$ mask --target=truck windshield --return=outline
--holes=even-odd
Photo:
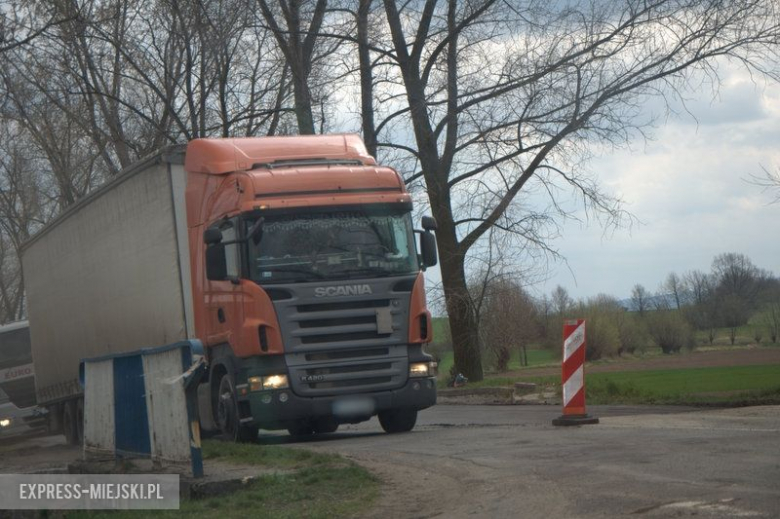
[[[413,238],[411,215],[407,212],[398,210],[370,211],[351,209],[350,210],[322,211],[299,214],[264,215],[258,243],[248,239],[250,278],[261,284],[271,284],[323,280],[379,277],[415,273],[419,268]],[[246,224],[248,230],[253,228],[258,220],[248,220]]]

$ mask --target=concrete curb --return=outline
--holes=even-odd
[[[81,460],[71,463],[60,473],[81,474],[136,474],[177,473],[180,477],[180,499],[201,499],[229,494],[247,487],[264,476],[271,475],[292,474],[295,470],[285,470],[265,469],[261,467],[236,465],[223,462],[206,460],[205,475],[201,478],[195,478],[187,473],[187,467],[176,466],[154,467],[149,460],[141,459],[133,459],[124,461],[112,459],[101,459],[99,460]]]

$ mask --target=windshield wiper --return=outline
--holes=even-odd
[[[348,279],[354,279],[358,277],[387,277],[405,274],[402,272],[391,271],[380,267],[365,267],[363,268],[346,270],[339,273],[344,275]]]
[[[271,267],[265,267],[258,269],[261,272],[270,272],[293,273],[310,274],[319,279],[323,279],[325,277],[322,273],[310,269],[300,268],[285,266],[275,266]]]

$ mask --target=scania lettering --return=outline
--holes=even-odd
[[[370,285],[355,285],[351,286],[321,287],[315,288],[315,297],[321,297],[349,296],[356,295],[363,295],[372,294]]]

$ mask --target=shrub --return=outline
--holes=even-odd
[[[594,313],[590,313],[586,318],[586,338],[587,342],[586,351],[586,359],[590,361],[617,354],[620,347],[620,338],[618,329],[614,322],[609,315]]]
[[[650,313],[646,316],[648,332],[650,336],[657,346],[666,354],[678,352],[684,348],[693,349],[695,345],[694,334],[693,330],[680,312],[673,310],[663,310]]]
[[[593,298],[588,299],[586,303],[580,304],[579,313],[586,319],[586,338],[587,342],[586,359],[590,361],[618,354],[621,348],[621,344],[618,319],[624,312],[615,299],[609,296],[600,295]]]
[[[620,341],[619,354],[626,353],[632,354],[636,352],[643,352],[646,348],[649,341],[645,320],[633,313],[629,313],[624,311],[615,315]]]
[[[479,319],[479,330],[485,364],[493,368],[498,372],[507,372],[512,351],[523,347],[536,336],[537,331],[535,307],[530,297],[518,282],[507,276],[502,276],[494,279],[480,288],[484,289],[481,293],[482,301]]]

